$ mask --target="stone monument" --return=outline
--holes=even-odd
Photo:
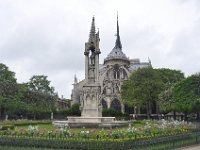
[[[102,117],[102,113],[101,96],[100,98],[101,91],[101,87],[99,81],[99,54],[101,53],[99,47],[99,30],[96,34],[95,25],[95,19],[93,16],[92,21],[91,28],[88,42],[85,43],[85,49],[84,53],[85,57],[85,80],[82,90],[80,98],[80,103],[81,117],[66,117],[68,118],[67,122],[69,126],[74,127],[106,127],[119,126],[127,124],[127,122],[120,122],[115,121],[115,117]],[[66,121],[55,121],[54,124],[62,124],[66,123]]]
[[[99,36],[99,32],[96,33],[95,28],[95,21],[93,16],[92,23],[89,38],[88,42],[85,43],[85,53],[84,51],[85,59],[85,83],[83,86],[83,92],[81,96],[81,107],[80,105],[81,115],[83,117],[102,117],[102,107],[100,101],[100,97],[101,87],[99,81],[99,54],[101,53],[99,47],[99,40],[100,42]]]

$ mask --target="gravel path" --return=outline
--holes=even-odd
[[[190,146],[182,148],[176,149],[179,150],[200,150],[200,145],[193,145],[195,146]]]

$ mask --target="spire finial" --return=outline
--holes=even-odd
[[[115,49],[116,48],[122,49],[122,45],[120,39],[119,30],[118,17],[118,11],[117,14],[117,37],[115,45]]]
[[[96,34],[95,27],[95,16],[92,17],[92,18],[91,31],[90,29],[89,41],[93,41],[91,40],[95,38],[95,32]]]
[[[74,78],[74,84],[77,84],[78,82],[78,80],[75,73]]]

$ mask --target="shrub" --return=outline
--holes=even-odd
[[[81,116],[81,112],[79,108],[79,104],[75,104],[73,105],[72,106],[72,107],[68,109],[63,111],[55,112],[55,114],[59,115],[72,116]]]
[[[12,129],[10,130],[14,129],[14,125],[0,125],[0,130],[7,130]]]
[[[129,116],[129,115],[125,113],[124,115],[121,111],[116,110],[112,108],[107,108],[109,109],[105,108],[107,109],[103,109],[102,114],[102,116],[107,117],[125,117]]]
[[[2,122],[1,121],[0,126],[14,126],[12,127],[17,126],[26,126],[31,125],[46,124],[51,124],[51,121],[46,120],[44,121],[38,121],[24,120],[20,120],[18,121],[8,121]],[[10,129],[12,129],[11,127]]]

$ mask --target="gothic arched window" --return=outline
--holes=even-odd
[[[114,79],[120,79],[120,74],[119,65],[117,64],[115,64],[113,70],[114,70],[113,73]]]
[[[103,107],[103,108],[107,108],[107,102],[103,99],[102,98],[101,103]]]
[[[119,100],[115,98],[111,103],[111,108],[113,108],[119,111],[121,111],[121,104]]]

